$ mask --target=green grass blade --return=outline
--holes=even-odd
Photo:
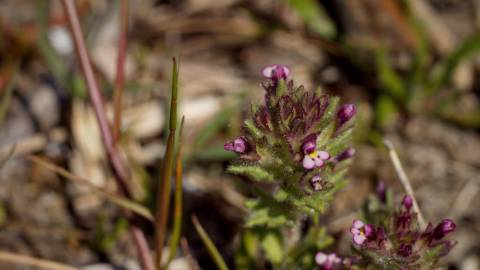
[[[406,89],[402,78],[397,74],[388,58],[388,54],[385,49],[380,49],[375,53],[376,66],[380,82],[383,90],[387,92],[397,100],[403,102],[406,96]]]
[[[165,240],[168,221],[168,212],[170,203],[171,181],[173,170],[175,146],[177,113],[177,103],[178,81],[178,65],[174,57],[172,68],[172,81],[169,124],[169,128],[166,151],[161,166],[161,174],[157,192],[157,197],[155,221],[155,245],[156,253],[155,264],[157,269],[161,269],[162,263],[162,259],[163,245]]]
[[[210,255],[214,261],[216,265],[219,270],[229,270],[229,269],[223,258],[211,239],[201,225],[196,217],[197,216],[192,216],[192,221],[194,226],[202,241],[206,247]]]
[[[445,60],[440,63],[437,70],[439,70],[438,73],[432,74],[433,77],[430,83],[430,87],[428,89],[428,94],[432,95],[436,93],[443,86],[447,84],[450,80],[455,70],[461,62],[480,51],[480,33],[477,33],[463,41]]]
[[[170,240],[169,251],[169,257],[165,266],[164,269],[168,269],[169,265],[175,256],[180,241],[182,220],[183,196],[183,178],[182,155],[182,136],[184,124],[184,117],[182,117],[179,133],[178,147],[177,152],[176,159],[175,186],[174,203],[173,226],[172,235]]]

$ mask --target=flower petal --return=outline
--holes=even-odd
[[[272,76],[273,71],[276,67],[276,65],[273,65],[265,67],[262,71],[262,75],[266,77],[267,78],[271,78]]]
[[[360,220],[354,220],[352,224],[352,228],[356,228],[359,229],[363,227],[364,227],[364,223]]]
[[[315,262],[319,265],[323,265],[327,260],[327,256],[328,258],[327,254],[326,254],[322,252],[318,252],[315,256]]]
[[[324,161],[318,158],[315,158],[313,159],[316,167],[322,167],[324,165]]]
[[[303,167],[308,170],[313,169],[315,166],[315,161],[312,159],[307,155],[306,154],[303,160]]]
[[[354,235],[353,239],[354,243],[358,245],[362,245],[365,241],[368,238],[362,234],[357,234],[355,235]]]
[[[330,158],[330,154],[328,152],[324,151],[318,151],[318,157],[323,160],[328,160]]]

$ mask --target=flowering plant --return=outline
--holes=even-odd
[[[302,86],[296,87],[288,77],[291,71],[283,65],[273,65],[263,69],[263,74],[268,80],[262,84],[265,91],[265,99],[263,105],[253,105],[250,117],[245,121],[243,134],[224,145],[225,150],[239,154],[239,158],[227,169],[232,173],[244,175],[255,181],[266,183],[269,188],[258,192],[258,196],[246,202],[250,212],[247,229],[243,235],[243,250],[237,258],[237,269],[259,268],[251,251],[256,238],[261,241],[268,259],[278,269],[321,269],[325,270],[344,269],[430,269],[436,266],[439,258],[447,254],[456,243],[443,238],[455,229],[455,223],[449,219],[444,219],[435,227],[430,223],[422,229],[416,213],[412,209],[414,202],[412,197],[405,196],[400,207],[396,210],[393,206],[391,193],[382,182],[377,188],[377,195],[368,201],[363,220],[354,220],[351,229],[353,256],[341,256],[324,250],[334,241],[318,223],[319,217],[333,198],[334,192],[343,186],[350,158],[356,153],[348,144],[352,131],[352,119],[357,111],[353,104],[338,106],[339,98],[326,96],[320,91],[307,91]],[[291,234],[294,225],[301,225],[303,231],[293,243],[284,242],[283,236]],[[248,263],[248,256],[253,256]]]
[[[282,65],[273,65],[263,69],[263,74],[268,80],[262,84],[265,91],[265,100],[263,105],[253,105],[250,117],[245,122],[243,135],[224,145],[225,150],[236,152],[241,157],[227,169],[232,173],[245,175],[254,180],[274,185],[271,193],[262,193],[259,197],[249,201],[247,205],[252,211],[247,226],[264,225],[274,227],[286,224],[293,225],[299,212],[313,216],[323,212],[327,204],[332,198],[333,193],[343,185],[346,171],[345,161],[354,154],[354,150],[348,147],[348,142],[351,135],[351,120],[357,111],[353,104],[347,104],[338,108],[339,99],[322,94],[320,90],[308,91],[302,86],[294,86],[293,81],[288,79],[290,72],[288,68]]]
[[[371,206],[364,209],[371,209],[365,213],[367,224],[358,219],[353,222],[349,232],[352,234],[353,248],[354,253],[358,255],[353,261],[356,261],[354,269],[435,269],[439,259],[449,253],[456,242],[452,240],[445,240],[445,236],[455,230],[456,224],[450,219],[443,219],[440,223],[435,226],[429,222],[423,229],[418,219],[418,214],[412,210],[413,200],[409,195],[405,195],[400,206],[396,209],[389,208],[386,199],[385,193],[380,187],[378,197],[372,199],[368,202]]]

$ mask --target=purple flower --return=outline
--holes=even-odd
[[[281,79],[286,79],[290,73],[290,71],[286,66],[278,64],[274,64],[266,67],[262,70],[262,74],[267,78],[269,78],[273,80],[274,81],[278,81]]]
[[[318,168],[323,167],[325,163],[330,157],[329,153],[325,151],[318,151],[314,150],[314,151],[308,154],[305,154],[303,161],[303,167],[308,170],[312,169],[316,167]]]
[[[413,200],[411,196],[407,195],[406,195],[403,197],[402,204],[407,210],[410,210],[413,204]]]
[[[354,220],[350,229],[350,231],[353,237],[353,242],[358,245],[360,245],[364,244],[367,239],[372,236],[374,232],[374,227],[370,224],[364,224],[362,221],[358,220]]]
[[[376,188],[376,194],[379,200],[384,203],[386,202],[386,186],[384,181],[379,181]]]
[[[319,266],[323,266],[322,269],[325,270],[331,270],[340,265],[342,260],[334,253],[327,254],[322,252],[318,252],[315,256],[315,261]]]
[[[248,149],[248,144],[244,138],[243,137],[239,137],[232,141],[225,144],[224,143],[224,148],[226,151],[230,151],[241,154],[245,153]]]
[[[338,127],[340,127],[351,119],[356,113],[356,108],[354,104],[346,104],[342,106],[341,106],[337,113],[338,123]]]
[[[453,231],[456,229],[456,225],[453,220],[449,219],[443,219],[435,228],[433,232],[433,234],[434,238],[438,240],[443,238],[444,236]]]
[[[336,162],[340,162],[344,160],[348,159],[354,156],[356,152],[355,148],[349,147],[348,148],[339,154],[335,159]]]
[[[316,147],[316,145],[315,140],[308,140],[302,145],[302,149],[304,154],[309,154],[315,151]]]

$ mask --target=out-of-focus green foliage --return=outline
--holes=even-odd
[[[328,16],[322,6],[315,0],[286,0],[294,10],[296,10],[301,17],[305,22],[308,28],[326,38],[332,38],[336,37],[337,33],[337,29],[332,21]]]

